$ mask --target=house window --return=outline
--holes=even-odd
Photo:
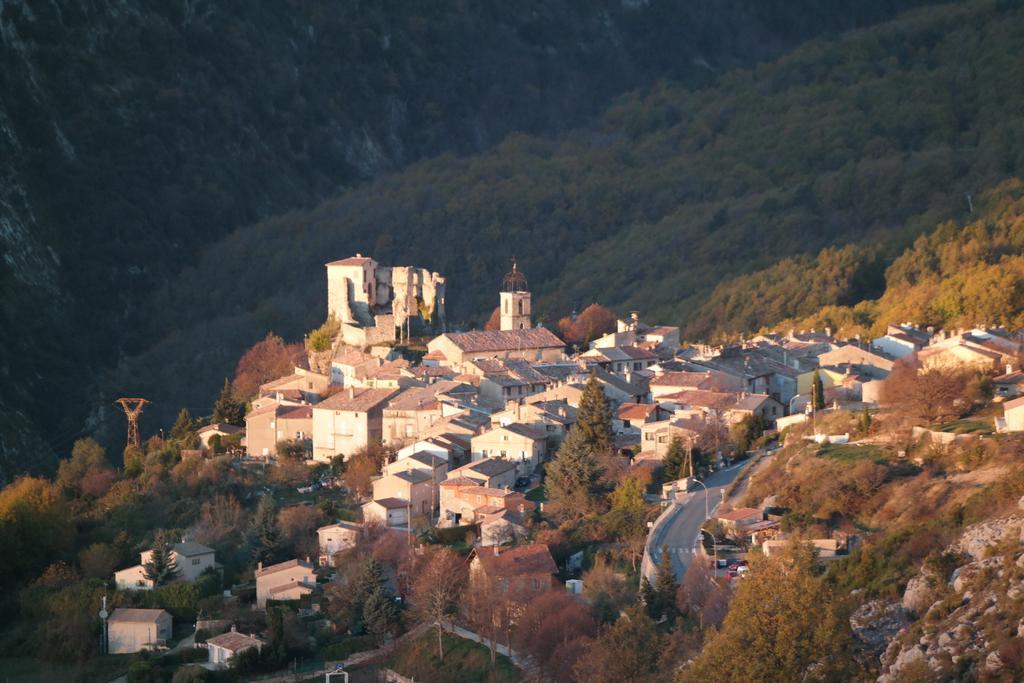
[[[500,453],[501,457],[504,458],[507,456],[507,452],[505,450],[501,450]]]
[[[532,583],[533,589],[538,590],[540,589],[541,585],[540,580],[536,578],[532,578]]]
[[[654,440],[654,434],[649,432],[644,435],[645,440],[650,441],[650,440]]]
[[[193,559],[192,560],[192,565],[195,566],[199,565],[201,561],[199,558],[195,558]]]
[[[663,435],[658,437],[658,443],[667,443],[667,436]]]
[[[641,370],[642,368],[642,363],[636,361],[633,365],[633,369],[636,370]]]

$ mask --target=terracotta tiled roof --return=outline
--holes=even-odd
[[[621,420],[644,420],[653,412],[657,409],[657,404],[647,404],[629,403],[628,402],[620,405],[617,412],[617,418]]]
[[[409,501],[393,497],[386,497],[388,498],[375,499],[371,502],[377,504],[385,508],[390,509],[406,508],[409,505]]]
[[[168,614],[164,609],[120,608],[116,608],[111,614],[109,618],[109,622],[126,622],[149,623],[154,623],[164,614]]]
[[[236,653],[242,650],[252,647],[262,646],[265,642],[257,637],[240,633],[233,631],[207,638],[207,644],[216,646]]]
[[[1017,398],[1003,403],[1004,411],[1008,409],[1012,409],[1024,406],[1024,396]]]
[[[293,559],[255,570],[255,576],[258,577],[264,576],[295,567],[300,566],[307,569],[312,570],[312,564],[308,563],[303,560],[297,559]]]
[[[557,574],[557,567],[546,544],[533,544],[504,549],[500,549],[495,554],[495,547],[481,547],[476,552],[476,557],[486,574],[492,577],[510,577],[543,573],[548,574]]]
[[[363,265],[371,261],[371,258],[358,255],[326,263],[325,266]]]
[[[727,512],[723,512],[716,515],[717,519],[729,521],[736,521],[755,516],[761,517],[763,514],[761,510],[756,508],[739,508]]]
[[[546,328],[532,328],[528,329],[501,331],[472,331],[460,333],[451,333],[444,335],[458,348],[464,352],[481,352],[512,351],[523,349],[561,348],[565,346],[564,342]]]
[[[367,412],[385,403],[398,393],[398,389],[383,388],[379,389],[363,389],[343,390],[318,403],[316,408],[343,411]]]
[[[505,429],[518,435],[537,440],[546,438],[546,433],[532,426],[518,423],[513,423],[497,429]]]

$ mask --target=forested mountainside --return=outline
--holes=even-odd
[[[90,410],[114,397],[92,388],[120,357],[152,346],[179,312],[154,309],[151,293],[201,256],[205,247],[237,227],[315,202],[422,157],[483,151],[515,130],[544,136],[579,125],[606,107],[610,97],[664,77],[690,86],[710,83],[729,69],[771,57],[817,34],[839,32],[890,16],[908,3],[874,0],[845,9],[846,2],[711,0],[405,3],[268,0],[262,2],[53,0],[49,2],[8,1],[0,5],[0,377],[0,474],[52,465],[53,453],[40,447],[39,434],[64,453]],[[402,238],[406,225],[377,226]]]
[[[690,339],[751,329],[814,313],[827,304],[849,305],[883,293],[885,265],[919,236],[947,219],[969,219],[969,200],[1024,170],[1024,123],[1020,121],[1024,11],[1017,3],[984,1],[926,8],[837,40],[815,41],[772,63],[726,75],[718,84],[699,89],[660,84],[617,100],[597,122],[552,140],[517,134],[483,155],[427,160],[326,201],[312,211],[290,213],[238,231],[213,245],[154,299],[150,308],[161,313],[158,345],[121,365],[118,383],[158,396],[169,406],[202,410],[243,349],[272,330],[295,338],[324,318],[324,260],[357,252],[370,253],[382,263],[426,265],[447,275],[449,320],[482,323],[494,305],[497,285],[513,253],[529,276],[541,319],[550,322],[595,300],[623,311],[639,308],[645,319],[681,325]]]

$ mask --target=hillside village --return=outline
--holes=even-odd
[[[1024,433],[1024,385],[1020,334],[991,326],[939,331],[896,322],[874,339],[838,339],[830,329],[766,332],[722,346],[684,343],[677,327],[648,324],[634,311],[573,346],[533,320],[529,280],[515,261],[496,290],[498,307],[487,330],[446,330],[444,276],[421,268],[387,267],[359,254],[327,264],[328,320],[309,334],[283,375],[267,376],[243,405],[228,384],[208,420],[193,420],[185,410],[169,435],[126,450],[124,477],[98,464],[93,445],[83,442],[56,480],[93,538],[106,538],[97,510],[144,504],[139,494],[176,509],[171,497],[199,497],[191,511],[165,512],[159,527],[86,547],[74,568],[60,561],[46,568],[40,588],[54,599],[73,589],[105,611],[67,641],[100,630],[100,647],[77,642],[77,661],[131,664],[129,680],[236,679],[293,666],[301,653],[311,676],[340,665],[356,676],[399,675],[458,681],[450,661],[473,662],[492,680],[591,680],[609,638],[660,638],[653,657],[628,664],[654,678],[699,676],[707,665],[693,636],[713,634],[750,594],[779,585],[767,560],[810,552],[806,572],[824,572],[827,585],[857,584],[863,598],[845,628],[862,670],[892,681],[923,665],[932,671],[981,658],[995,674],[1015,666],[993,638],[947,660],[900,645],[936,595],[913,577],[919,562],[934,575],[937,556],[952,564],[950,529],[923,542],[913,534],[923,515],[954,515],[959,526],[987,518],[964,512],[973,491],[1004,513],[1016,488],[993,490],[1017,433]],[[862,586],[850,577],[886,543],[905,543],[894,566]],[[611,625],[630,621],[652,632],[620,634]],[[555,645],[575,639],[581,643],[571,656]],[[1001,527],[986,538],[997,546],[1006,535]],[[984,544],[962,561],[987,557]]]

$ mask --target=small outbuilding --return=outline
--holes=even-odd
[[[173,620],[171,615],[162,609],[116,608],[107,620],[108,638],[108,650],[110,654],[130,654],[165,645],[172,637]]]

